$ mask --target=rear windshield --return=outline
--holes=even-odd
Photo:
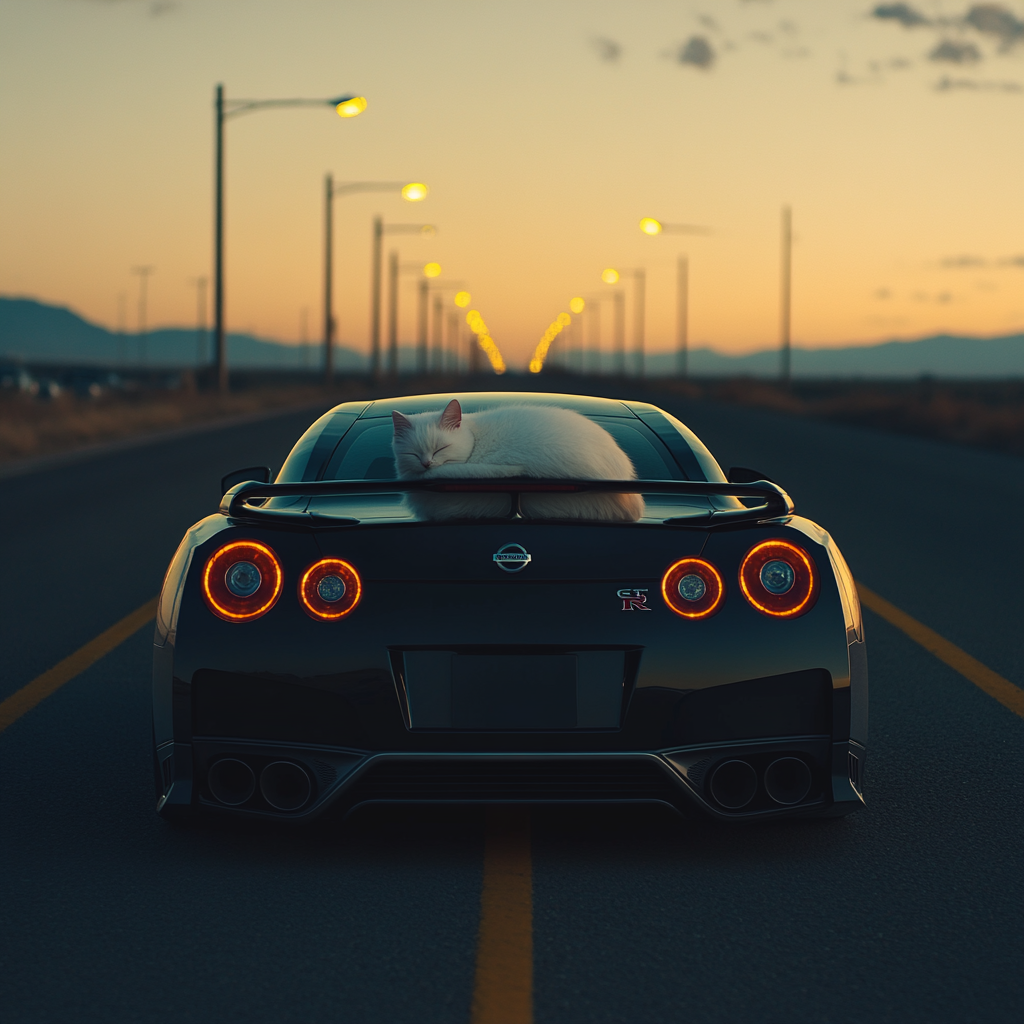
[[[397,480],[391,444],[393,432],[392,419],[375,418],[356,422],[336,450],[323,476],[327,480]],[[630,459],[640,479],[686,479],[668,450],[653,431],[640,422],[614,417],[591,416],[590,418],[607,430]]]

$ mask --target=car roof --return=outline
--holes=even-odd
[[[508,406],[555,406],[572,410],[588,416],[596,415],[628,418],[632,419],[636,416],[623,401],[611,399],[552,393],[510,392],[454,392],[447,393],[386,398],[373,401],[363,412],[359,419],[389,417],[396,410],[409,415],[428,411],[439,410],[452,400],[457,399],[465,412],[470,413]]]

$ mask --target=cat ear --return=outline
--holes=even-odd
[[[460,404],[457,400],[452,400],[447,406],[443,412],[440,419],[440,427],[443,429],[453,430],[460,428],[462,417],[462,412]]]
[[[401,413],[397,411],[393,411],[392,415],[395,435],[397,436],[413,430],[413,425],[409,419]]]

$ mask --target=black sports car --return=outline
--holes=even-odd
[[[159,812],[180,818],[198,810],[302,822],[371,802],[657,802],[730,820],[799,815],[841,815],[860,807],[867,724],[867,667],[860,607],[851,574],[828,532],[796,515],[784,490],[750,471],[730,470],[731,482],[699,439],[681,422],[650,404],[564,395],[467,393],[344,403],[319,418],[298,441],[273,484],[268,470],[240,471],[227,479],[220,509],[188,530],[168,570],[159,603],[154,652],[154,762]],[[552,405],[576,411],[604,427],[633,461],[639,480],[397,480],[392,452],[392,412],[440,411],[454,396],[469,413],[508,403]],[[529,519],[520,510],[523,493],[641,492],[646,514],[637,523]],[[416,517],[406,498],[412,491],[503,493],[508,511],[500,518],[436,521]]]

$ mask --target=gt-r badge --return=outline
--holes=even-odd
[[[622,601],[621,611],[652,611],[653,609],[647,605],[647,588],[635,589],[637,588],[626,588],[617,590],[617,595]]]
[[[509,543],[502,546],[493,556],[493,561],[501,570],[511,573],[522,571],[533,558],[522,545],[515,543]]]

